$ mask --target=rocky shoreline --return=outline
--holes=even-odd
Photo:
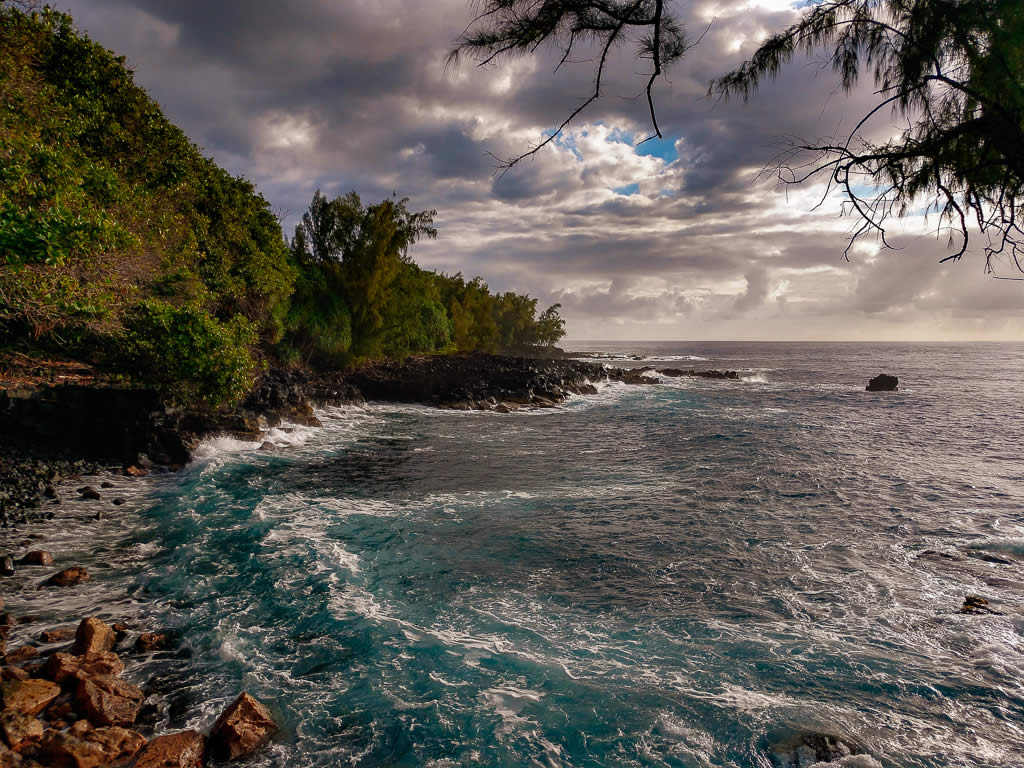
[[[154,473],[172,472],[188,462],[200,439],[222,434],[252,441],[282,422],[316,425],[315,407],[357,405],[370,401],[417,403],[444,409],[510,412],[525,408],[551,408],[573,395],[597,394],[599,384],[613,381],[637,385],[658,384],[650,368],[623,369],[563,358],[530,358],[487,355],[412,358],[402,363],[382,362],[344,373],[314,375],[304,371],[269,370],[239,406],[231,410],[177,409],[162,404],[154,393],[89,383],[0,390],[0,525],[6,530],[5,554],[0,555],[0,580],[10,601],[29,608],[29,615],[0,615],[0,767],[201,766],[208,760],[233,760],[263,746],[278,728],[269,709],[246,693],[241,693],[206,734],[191,730],[160,734],[146,714],[147,694],[126,679],[140,659],[174,641],[168,634],[131,628],[129,619],[108,624],[96,616],[72,617],[42,629],[30,612],[37,590],[73,590],[90,581],[89,570],[38,548],[42,536],[17,531],[26,524],[82,518],[83,509],[95,521],[120,512],[124,483]],[[719,373],[668,371],[664,375],[705,375],[720,379]],[[17,637],[16,647],[7,648],[9,638]]]

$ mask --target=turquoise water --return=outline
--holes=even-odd
[[[157,729],[208,726],[224,704],[243,688],[269,703],[285,725],[279,739],[253,766],[767,766],[764,748],[781,728],[841,733],[885,766],[1008,766],[1024,764],[1024,469],[1021,460],[1024,345],[936,345],[598,344],[591,349],[639,354],[658,364],[740,369],[740,382],[674,380],[657,387],[606,386],[598,396],[572,399],[559,409],[505,415],[380,405],[324,411],[322,430],[274,431],[264,447],[215,440],[185,472],[135,485],[136,524],[112,534],[103,558],[135,553],[98,571],[101,586],[124,597],[143,624],[174,629],[177,650],[151,658],[135,676],[158,691]],[[1007,615],[967,616],[956,613],[966,593],[984,594]],[[868,394],[863,383],[882,369],[901,376],[900,393]]]

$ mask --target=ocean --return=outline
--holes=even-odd
[[[504,414],[374,404],[321,411],[322,428],[275,428],[262,444],[214,439],[183,472],[113,483],[129,503],[103,520],[67,520],[46,530],[48,548],[93,571],[93,581],[72,591],[41,593],[31,610],[41,618],[93,613],[173,633],[171,649],[151,656],[129,674],[153,696],[147,715],[158,731],[207,726],[241,689],[268,703],[282,724],[280,736],[250,766],[771,766],[771,745],[793,733],[834,733],[869,755],[835,762],[834,766],[1024,766],[1024,344],[592,343],[571,348],[604,354],[609,365],[736,369],[741,380],[666,379],[658,386],[603,385],[598,395],[573,397],[559,408]],[[883,371],[901,377],[896,393],[865,393],[866,380]],[[985,597],[1000,615],[960,615],[967,594]]]

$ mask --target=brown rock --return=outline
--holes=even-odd
[[[135,764],[135,768],[201,768],[204,761],[206,748],[205,739],[199,732],[189,730],[156,738],[144,750]]]
[[[76,634],[76,627],[61,627],[42,631],[40,638],[41,642],[49,644],[50,643],[65,642],[74,639]]]
[[[62,587],[73,586],[89,580],[90,576],[86,569],[81,567],[72,567],[51,576],[43,584],[43,586],[55,586]]]
[[[6,612],[0,615],[0,626],[7,627],[15,626],[17,623],[17,619],[14,613]]]
[[[59,684],[64,685],[81,677],[104,676],[118,676],[124,671],[125,665],[117,655],[108,651],[80,656],[64,653],[55,653],[48,659],[44,672],[47,678]]]
[[[4,680],[27,680],[32,676],[24,668],[10,666],[12,667],[4,667],[0,676]]]
[[[25,747],[41,739],[44,730],[42,722],[30,715],[10,709],[5,709],[0,714],[0,732],[5,743],[13,750],[19,752]]]
[[[60,687],[49,681],[38,679],[31,679],[23,681],[16,680],[3,683],[0,687],[0,701],[3,709],[12,709],[32,716],[36,715],[48,706],[60,693]]]
[[[21,664],[39,655],[38,649],[32,646],[23,646],[11,652],[4,655],[4,660],[7,665],[12,665]]]
[[[107,727],[93,728],[86,720],[78,720],[63,734],[52,728],[45,730],[38,752],[48,765],[65,766],[119,766],[128,764],[147,742],[144,736],[132,730],[118,727]]]
[[[148,652],[163,649],[167,643],[167,635],[162,633],[142,633],[138,638],[135,644],[135,650],[142,652]]]
[[[80,677],[76,690],[76,703],[79,711],[95,724],[109,726],[126,726],[134,723],[144,698],[142,691],[136,687],[109,675],[99,675],[91,677]]]
[[[141,477],[145,476],[149,474],[147,470],[139,468],[133,465],[128,467],[124,471],[124,475],[131,477]]]
[[[107,764],[114,765],[127,762],[133,758],[146,744],[146,738],[135,731],[119,727],[100,727],[83,736],[85,741],[99,745],[105,753]]]
[[[219,759],[233,760],[249,753],[266,743],[277,729],[277,724],[268,708],[244,691],[220,716],[213,726],[210,736],[210,745],[212,753]]]
[[[54,558],[50,552],[43,550],[35,550],[27,553],[17,562],[20,564],[27,565],[50,566],[54,564]]]
[[[99,619],[94,617],[90,617],[82,620],[76,632],[74,645],[72,649],[72,654],[81,655],[109,651],[114,645],[116,641],[114,630]]]
[[[0,768],[20,768],[23,764],[23,759],[21,755],[17,753],[2,747],[0,747]]]

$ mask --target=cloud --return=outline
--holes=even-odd
[[[643,66],[626,47],[612,53],[602,99],[559,139],[499,178],[494,159],[514,157],[541,142],[593,88],[593,60],[583,51],[556,74],[557,52],[548,49],[497,70],[465,65],[446,71],[444,55],[470,18],[466,0],[298,0],[288,3],[266,0],[62,0],[82,29],[127,57],[139,80],[193,139],[229,169],[254,180],[290,229],[317,187],[332,195],[355,189],[366,199],[409,195],[412,208],[437,208],[440,238],[417,246],[413,257],[429,268],[483,275],[494,289],[528,291],[543,303],[562,302],[572,338],[867,338],[1020,337],[1024,332],[1024,288],[984,277],[978,255],[958,265],[938,266],[944,244],[911,228],[902,236],[903,251],[878,254],[871,244],[844,261],[842,253],[852,221],[840,218],[837,197],[821,202],[822,186],[781,189],[758,173],[795,138],[828,137],[851,127],[873,101],[870,87],[841,95],[831,70],[815,57],[793,61],[747,102],[708,100],[708,81],[740,63],[765,35],[793,21],[796,11],[784,0],[706,0],[678,7],[694,37],[714,18],[704,39],[655,91],[665,140],[634,147],[651,130],[643,91]],[[886,113],[872,129],[882,134],[891,129]]]

